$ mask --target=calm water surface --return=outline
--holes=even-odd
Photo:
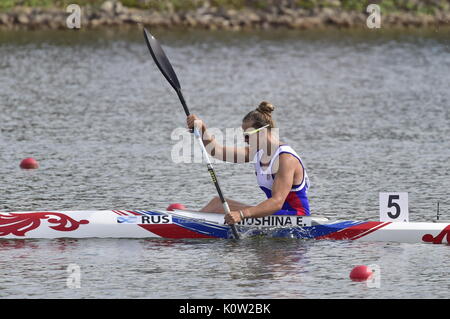
[[[199,114],[211,128],[239,128],[242,117],[265,99],[276,105],[275,116],[283,140],[293,146],[303,158],[311,179],[310,200],[313,213],[341,219],[378,219],[378,192],[404,191],[409,193],[410,220],[433,220],[438,201],[445,215],[450,218],[450,31],[442,30],[395,32],[322,31],[318,32],[281,31],[240,33],[156,31],[174,65],[192,113]],[[177,97],[151,61],[139,30],[101,31],[0,32],[0,210],[164,209],[169,203],[178,202],[197,210],[216,194],[203,163],[175,163],[170,156],[178,136],[172,132],[184,124],[185,118]],[[56,240],[0,241],[0,298],[418,298],[447,298],[450,290],[449,247],[418,244],[404,244],[253,239],[239,242],[218,240]],[[251,164],[239,165],[217,163],[216,168],[225,196],[255,205],[265,197],[257,188]],[[368,288],[365,284],[348,281],[349,270],[356,264],[376,264],[381,268],[380,288]],[[81,268],[81,289],[67,288],[67,266],[75,263]],[[22,171],[17,167],[20,160],[29,156],[37,158],[42,166],[38,171]]]

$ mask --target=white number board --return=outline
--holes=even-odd
[[[404,192],[398,193],[380,193],[379,196],[380,221],[399,222],[409,222],[408,199],[408,193]]]

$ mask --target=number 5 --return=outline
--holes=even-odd
[[[408,201],[408,193],[401,193],[393,192],[391,193],[379,193],[380,213],[380,221],[389,222],[409,222]]]
[[[388,200],[388,208],[395,207],[396,211],[395,215],[390,212],[388,212],[388,216],[393,219],[397,219],[400,215],[401,211],[400,205],[398,203],[394,203],[393,200],[399,200],[401,196],[397,195],[389,195]]]

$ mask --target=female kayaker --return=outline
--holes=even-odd
[[[253,158],[258,184],[268,198],[254,207],[227,198],[231,212],[225,216],[225,223],[230,224],[238,223],[246,218],[264,217],[276,213],[284,213],[308,216],[310,212],[307,191],[309,187],[309,179],[300,157],[289,145],[281,143],[275,133],[275,125],[271,115],[275,106],[263,100],[256,109],[250,112],[243,118],[242,123],[246,147],[224,146],[218,143],[212,135],[208,132],[206,124],[194,114],[187,117],[187,125],[189,129],[193,129],[194,125],[202,132],[203,142],[206,148],[211,155],[221,160],[236,163],[250,162]],[[219,197],[215,197],[200,211],[207,212],[225,212]]]

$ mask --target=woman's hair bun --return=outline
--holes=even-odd
[[[262,102],[261,102],[256,110],[262,113],[264,113],[269,114],[273,112],[275,108],[271,103],[264,101]]]
[[[245,122],[250,121],[253,127],[258,128],[259,128],[269,124],[270,128],[274,128],[275,124],[271,114],[274,110],[275,108],[271,103],[264,101],[262,102],[261,102],[257,108],[252,111],[251,111],[243,118],[243,122]]]

